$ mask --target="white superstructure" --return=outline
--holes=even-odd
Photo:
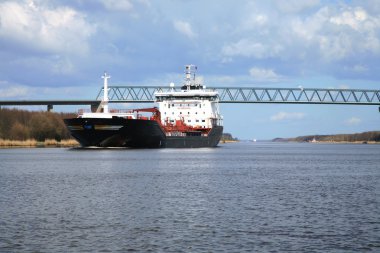
[[[196,66],[192,65],[186,65],[185,72],[186,75],[185,82],[180,91],[174,91],[174,84],[171,84],[172,90],[165,92],[155,92],[156,101],[158,104],[161,115],[161,123],[165,126],[169,124],[175,125],[177,121],[181,121],[187,125],[196,128],[211,128],[214,126],[222,126],[222,116],[220,115],[218,103],[219,99],[217,92],[212,90],[208,90],[202,85],[196,83],[195,76]]]

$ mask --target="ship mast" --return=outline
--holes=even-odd
[[[104,80],[104,87],[103,96],[104,94],[102,103],[103,105],[103,113],[107,113],[109,112],[108,107],[108,80],[110,77],[105,71],[104,74],[102,77]]]
[[[193,84],[195,84],[195,73],[197,69],[197,66],[190,64],[192,65],[185,65],[185,85],[187,86],[187,90],[190,90],[190,86]],[[193,74],[193,78],[192,80],[192,76]]]

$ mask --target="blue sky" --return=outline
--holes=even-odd
[[[111,74],[110,85],[165,85],[171,82],[178,84],[182,82],[184,64],[195,64],[204,83],[209,86],[305,87],[316,88],[353,88],[380,89],[380,0],[340,1],[308,0],[229,1],[211,0],[159,0],[1,0],[0,5],[0,100],[13,99],[93,99],[103,83],[100,77],[105,69]],[[376,106],[261,105],[255,104],[238,105],[222,104],[221,108],[224,116],[225,131],[243,139],[267,139],[312,134],[350,133],[380,129],[380,114]],[[56,110],[74,110],[75,108],[56,107]]]

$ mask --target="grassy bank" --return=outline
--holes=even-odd
[[[4,148],[13,147],[74,147],[79,146],[79,144],[76,140],[72,139],[69,139],[58,141],[54,139],[46,139],[45,141],[41,142],[37,141],[34,139],[22,140],[18,140],[0,139],[0,147]]]

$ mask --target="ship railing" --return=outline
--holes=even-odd
[[[114,114],[134,114],[133,110],[127,109],[111,109],[110,108],[109,113]],[[78,115],[83,115],[85,113],[92,113],[91,109],[79,109],[78,111]]]
[[[89,109],[79,109],[78,111],[78,115],[83,115],[85,113],[89,113],[93,112]]]
[[[134,113],[133,110],[127,109],[110,109],[109,112],[111,113],[126,114],[132,114]]]

